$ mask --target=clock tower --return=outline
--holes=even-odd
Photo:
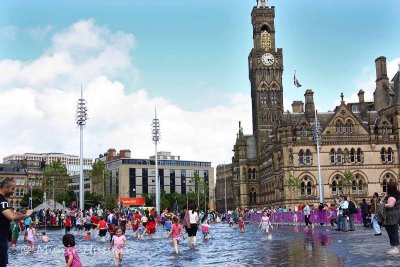
[[[275,29],[274,25],[275,11],[274,6],[255,6],[251,12],[253,31],[253,47],[248,57],[249,69],[249,77],[251,85],[252,111],[253,133],[257,141],[257,152],[260,156],[263,147],[272,136],[276,134],[277,127],[282,122],[283,106],[283,89],[282,84],[283,62],[282,49],[275,46]]]

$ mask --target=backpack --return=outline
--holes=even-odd
[[[350,201],[349,204],[348,208],[351,215],[352,214],[356,214],[358,213],[358,209],[356,207],[354,202],[352,201]]]

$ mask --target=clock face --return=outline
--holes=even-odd
[[[265,53],[267,54],[262,55],[261,60],[264,65],[271,66],[274,62],[275,60],[273,55],[269,53]]]

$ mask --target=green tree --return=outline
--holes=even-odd
[[[119,206],[118,205],[116,201],[117,195],[112,195],[105,198],[105,204],[104,204],[106,209],[115,209]]]
[[[44,181],[45,188],[52,188],[52,199],[55,199],[55,190],[57,189],[58,193],[61,191],[66,191],[68,180],[68,174],[66,166],[58,159],[57,161],[54,161],[45,167],[43,171]]]
[[[89,209],[90,207],[94,207],[100,205],[98,204],[102,205],[105,203],[104,199],[102,195],[95,193],[87,192],[86,191],[84,195],[85,203],[85,209]],[[115,198],[114,201],[115,203]]]
[[[92,164],[92,170],[90,170],[89,175],[90,178],[92,182],[93,188],[95,192],[99,192],[99,194],[104,196],[105,194],[105,182],[108,177],[110,177],[111,173],[111,172],[106,169],[105,164],[103,161],[98,161]]]
[[[294,199],[297,199],[299,195],[300,192],[301,180],[299,177],[291,175],[290,174],[288,180],[287,185],[288,189],[291,193],[292,194]]]
[[[55,197],[55,198],[58,203],[62,203],[65,202],[65,206],[68,207],[72,204],[73,201],[76,201],[76,195],[74,191],[68,190],[70,191],[57,191]]]
[[[342,178],[343,182],[343,186],[348,189],[347,192],[350,196],[351,190],[350,190],[352,182],[354,178],[353,173],[351,171],[347,170],[344,172],[344,176]],[[346,191],[345,192],[346,194]]]
[[[32,207],[34,208],[39,205],[42,204],[43,200],[43,192],[41,189],[35,188],[32,191]],[[30,203],[29,200],[30,196],[30,190],[28,193],[24,195],[20,203],[21,206],[24,207],[28,207]]]

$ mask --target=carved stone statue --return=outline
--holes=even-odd
[[[257,8],[261,8],[260,7],[264,8],[268,5],[267,0],[257,0]]]

